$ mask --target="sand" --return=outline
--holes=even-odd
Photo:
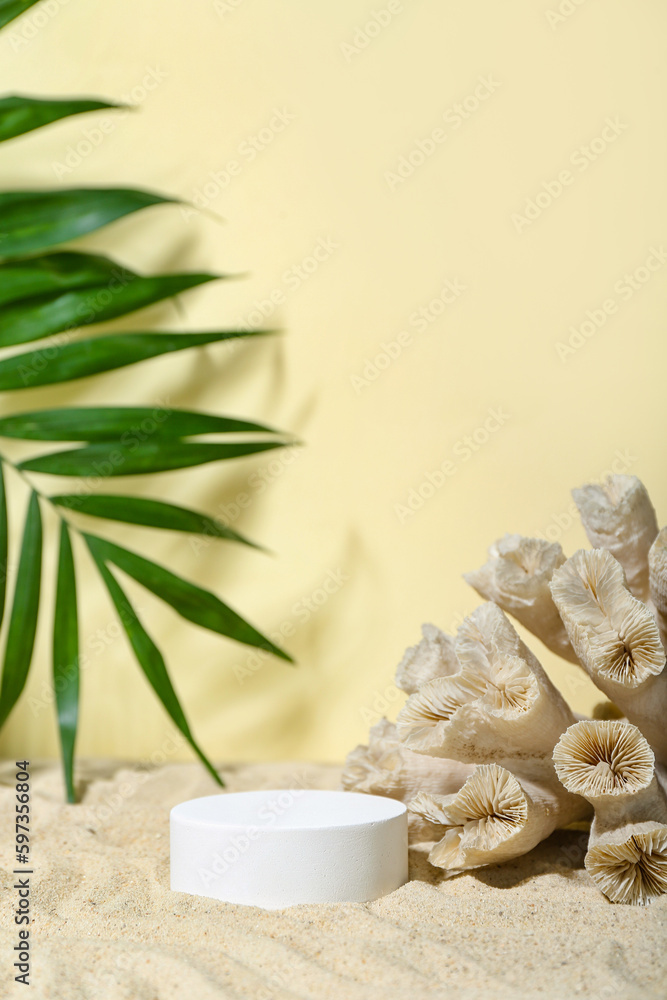
[[[134,1000],[211,1000],[231,997],[239,1000],[419,998],[593,998],[611,1000],[667,997],[667,896],[645,909],[610,904],[591,884],[582,866],[586,834],[561,831],[519,861],[446,880],[415,851],[411,860],[411,881],[388,897],[366,904],[305,905],[272,912],[169,891],[168,812],[175,803],[217,790],[198,764],[169,763],[146,771],[116,762],[83,762],[80,769],[84,791],[81,805],[63,805],[59,766],[49,762],[32,766],[34,899],[33,956],[30,993],[12,980],[14,857],[9,845],[13,820],[13,766],[0,767],[2,902],[0,910],[0,995],[63,1000],[102,998]],[[230,766],[223,771],[229,790],[305,785],[322,788],[337,788],[340,769],[329,765],[283,764]]]

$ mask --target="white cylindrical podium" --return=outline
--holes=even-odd
[[[395,800],[358,793],[297,789],[220,794],[187,801],[172,808],[170,816],[171,889],[235,903],[274,909],[302,903],[361,902],[377,899],[404,884],[408,877],[407,807]]]

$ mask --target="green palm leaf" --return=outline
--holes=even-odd
[[[0,418],[0,437],[57,441],[121,441],[124,435],[141,437],[146,435],[169,439],[214,433],[239,433],[250,432],[275,433],[271,428],[261,424],[238,419],[193,411],[176,410],[156,406],[152,407],[84,407],[51,409],[24,413]]]
[[[230,331],[199,333],[130,333],[96,337],[19,354],[0,360],[0,391],[17,390],[66,382],[135,364],[164,354],[238,338],[260,336],[274,331]]]
[[[63,520],[60,532],[60,545],[57,575],[53,638],[53,677],[67,799],[70,803],[75,801],[75,794],[73,776],[74,748],[77,730],[79,695],[79,656],[77,604],[75,572],[70,538],[67,526]]]
[[[0,29],[20,15],[26,10],[35,4],[39,0],[0,0]]]
[[[2,232],[0,240],[0,260],[26,256],[90,233],[118,219],[153,205],[173,203],[177,200],[145,191],[121,188],[85,188],[48,191],[16,191],[0,193],[0,217],[2,221]]]
[[[0,691],[0,727],[3,725],[23,690],[27,677],[31,661],[36,631],[40,592],[41,573],[42,529],[38,498],[32,491],[27,514],[8,630]]]
[[[0,305],[6,305],[15,301],[41,295],[60,293],[72,289],[79,289],[110,282],[115,278],[128,272],[116,262],[104,256],[70,251],[49,253],[26,259],[4,262],[0,268]]]
[[[218,279],[218,275],[193,273],[142,277],[118,266],[116,274],[109,282],[54,294],[45,294],[16,302],[5,307],[0,315],[0,348],[41,339],[56,333],[110,320],[122,316],[181,293],[197,286]]]
[[[104,562],[93,554],[93,556],[131,644],[140,667],[171,718],[218,785],[224,786],[224,783],[193,737],[168,673],[162,654],[144,628],[124,592]]]
[[[203,535],[209,537],[236,541],[258,549],[262,548],[239,533],[205,514],[201,513],[169,503],[147,498],[117,495],[89,494],[54,495],[49,498],[53,504],[87,515],[136,525]]]
[[[104,539],[86,534],[84,537],[92,554],[96,561],[110,562],[171,606],[183,617],[200,626],[244,644],[263,649],[291,663],[291,657],[259,632],[213,594],[179,577],[160,565],[156,564],[133,552]]]
[[[64,245],[145,208],[179,200],[148,191],[115,187],[0,191],[0,349],[36,341],[120,317],[220,277],[209,273],[141,275],[105,256],[63,249]],[[158,473],[256,454],[293,443],[278,439],[276,430],[253,421],[156,405],[63,407],[12,414],[0,418],[0,437],[65,444],[66,449],[16,463],[0,455],[0,626],[5,606],[8,526],[2,463],[8,463],[23,471],[85,478]],[[170,679],[162,654],[139,620],[117,579],[118,571],[131,577],[192,623],[290,662],[291,657],[214,595],[140,555],[87,533],[85,538],[144,674],[175,724],[218,784],[219,776],[194,739]],[[274,332],[256,329],[186,333],[142,331],[83,338],[78,334],[0,359],[0,392],[67,383],[189,348]],[[75,801],[74,764],[80,680],[76,575],[69,526],[61,516],[53,638],[53,675],[67,799]],[[42,530],[38,493],[31,491],[7,632],[0,688],[0,728],[25,687],[33,652],[40,601]],[[112,494],[64,494],[50,498],[53,507],[120,522],[254,544],[210,515],[159,500]],[[14,94],[0,97],[0,144],[73,115],[118,109],[121,105],[92,98],[42,98]],[[38,0],[0,0],[0,28],[30,8]],[[272,440],[197,440],[210,434],[272,436]]]
[[[18,468],[26,471],[65,476],[96,477],[111,477],[148,474],[192,467],[211,462],[236,458],[286,446],[284,442],[269,441],[226,444],[173,441],[155,441],[124,446],[121,441],[110,441],[66,451],[61,451],[29,459],[18,464]]]
[[[14,345],[44,338],[59,332],[107,321],[127,314],[218,278],[212,274],[183,274],[143,277],[119,269],[117,276],[112,282],[55,295],[46,295],[18,302],[3,309],[0,319],[0,347]]]
[[[94,99],[39,99],[21,95],[10,95],[0,100],[0,142],[5,141],[73,115],[98,110],[118,109],[123,106]]]

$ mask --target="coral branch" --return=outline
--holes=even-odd
[[[550,649],[571,662],[578,662],[552,598],[549,586],[553,573],[565,560],[561,546],[533,538],[527,538],[514,534],[508,534],[490,546],[487,563],[476,571],[464,574],[464,578],[485,600],[492,601],[515,618]]]
[[[422,640],[416,645],[407,649],[396,671],[395,680],[397,687],[409,694],[416,692],[424,683],[435,678],[456,673],[461,669],[455,651],[455,639],[431,624],[423,624],[422,629]]]
[[[479,765],[457,794],[446,796],[420,794],[409,804],[410,811],[418,815],[440,832],[441,837],[429,853],[429,861],[452,875],[468,869],[499,863],[515,858],[529,851],[557,828],[586,817],[586,805],[579,797],[566,793],[556,779],[547,784],[538,784],[518,778],[508,770],[495,764]]]
[[[412,752],[399,741],[395,725],[384,718],[369,731],[369,744],[358,746],[348,754],[341,778],[341,786],[345,791],[361,792],[389,797],[407,803],[421,791],[446,795],[457,792],[474,770],[473,766],[456,761],[429,757]],[[411,839],[415,842],[430,838],[411,819]]]
[[[572,492],[588,538],[593,548],[607,548],[623,567],[630,592],[644,602],[648,599],[648,556],[649,550],[658,533],[656,515],[645,487],[637,477],[625,475],[611,475],[602,485],[588,484]]]
[[[594,682],[631,722],[640,727],[661,762],[667,761],[667,678],[665,653],[655,620],[647,607],[631,595],[625,585],[622,567],[607,550],[580,550],[555,572],[551,588],[571,641],[583,665]]]
[[[462,668],[459,674],[430,681],[408,699],[397,719],[398,735],[408,748],[417,752],[469,762],[497,762],[511,767],[514,760],[551,759],[553,747],[562,732],[575,721],[573,714],[536,659],[520,638],[502,611],[489,602],[479,608],[465,620],[458,633],[456,650]]]
[[[593,806],[595,811],[585,863],[590,876],[608,898],[615,902],[644,905],[667,891],[667,799],[654,774],[654,756],[646,740],[635,726],[621,721],[578,722],[564,733],[554,751],[554,761],[557,774],[567,789],[585,797]]]
[[[667,528],[662,528],[649,551],[649,575],[650,597],[653,605],[663,647],[667,650]]]

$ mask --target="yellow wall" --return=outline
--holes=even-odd
[[[186,405],[258,418],[293,431],[307,444],[299,451],[115,484],[219,513],[244,493],[250,500],[233,524],[275,551],[274,557],[219,542],[195,550],[189,538],[117,526],[108,533],[215,590],[267,631],[295,631],[285,643],[300,662],[296,670],[192,627],[131,587],[162,648],[201,743],[216,759],[302,757],[341,759],[386,704],[391,715],[400,704],[392,683],[394,666],[425,620],[450,628],[477,603],[460,574],[484,561],[486,546],[505,531],[551,533],[572,553],[585,539],[570,513],[569,489],[615,467],[642,477],[665,521],[667,500],[664,309],[667,285],[667,134],[664,125],[666,7],[654,1],[629,4],[614,0],[446,0],[311,3],[234,0],[185,4],[182,0],[47,0],[0,34],[0,92],[103,95],[141,103],[136,114],[85,116],[2,147],[2,186],[123,183],[173,192],[205,209],[196,213],[169,207],[152,210],[85,241],[141,269],[208,268],[251,276],[188,294],[180,305],[149,310],[143,322],[196,330],[256,320],[258,305],[288,333],[276,342],[176,356],[53,391],[28,392],[11,404],[28,409],[60,402],[118,401]],[[77,549],[85,576],[81,755],[147,756],[172,730],[134,663],[84,553]],[[49,676],[50,599],[43,609],[36,660],[28,687],[0,741],[2,751],[22,756],[56,752],[55,722],[43,690]],[[575,670],[533,645],[577,710],[591,707],[595,691]],[[405,513],[409,495],[445,462],[448,475],[419,510]],[[568,340],[591,312],[600,319],[606,302],[610,312],[592,337]],[[464,438],[475,433],[486,442],[470,451]],[[49,547],[44,573],[53,575],[55,554]],[[13,484],[14,510],[25,495]]]

